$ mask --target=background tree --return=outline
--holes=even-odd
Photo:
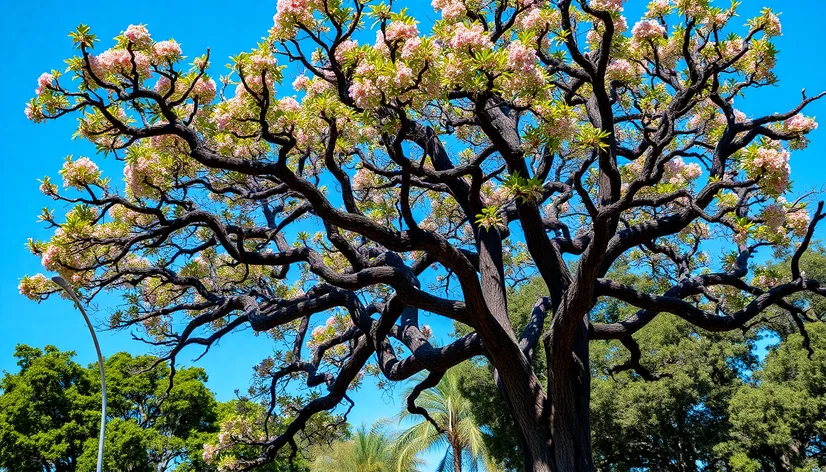
[[[394,382],[428,370],[425,385],[435,385],[447,369],[480,354],[486,357],[517,429],[525,470],[540,471],[592,471],[589,341],[617,340],[634,354],[639,347],[633,336],[661,313],[670,313],[702,329],[720,332],[740,329],[776,306],[798,319],[800,312],[786,297],[826,290],[800,270],[799,262],[823,213],[790,196],[789,153],[805,146],[816,121],[800,113],[820,94],[776,113],[749,118],[733,102],[775,82],[773,37],[782,33],[778,16],[766,9],[739,29],[730,25],[738,4],[715,6],[704,0],[655,0],[627,35],[622,0],[493,1],[475,4],[435,1],[443,17],[422,36],[414,19],[397,5],[335,0],[279,1],[272,30],[260,46],[233,58],[228,76],[211,79],[208,54],[185,65],[178,43],[153,40],[143,25],[130,25],[108,50],[94,51],[97,39],[85,25],[71,34],[79,54],[69,59],[66,79],[57,70],[43,75],[25,113],[36,122],[78,113],[79,135],[124,163],[125,193],[87,157],[69,158],[61,171],[64,191],[45,177],[41,191],[71,207],[63,219],[46,209],[41,218],[56,230],[51,240],[30,243],[47,270],[59,272],[89,299],[107,289],[125,294],[125,305],[111,320],[112,327],[140,327],[173,365],[185,346],[208,347],[244,325],[270,334],[281,347],[261,368],[271,383],[263,436],[247,437],[259,457],[222,458],[227,468],[248,470],[296,452],[298,436],[318,413],[353,404],[347,389],[358,384],[363,368]],[[506,287],[536,272],[548,288],[521,332],[510,324]],[[748,279],[753,251],[765,247],[793,253],[788,277],[768,285]],[[624,259],[641,266],[655,266],[671,283],[654,293],[607,277],[613,266]],[[425,311],[465,324],[472,332],[446,346],[433,346],[418,318]],[[592,316],[605,300],[636,307],[632,316],[605,323]],[[38,301],[56,290],[44,275],[22,280],[21,292]],[[301,72],[292,85],[301,97],[284,96],[280,59],[299,65]],[[299,410],[284,410],[278,394],[296,392]],[[538,350],[546,352],[544,380],[535,371],[533,360]],[[291,419],[283,429],[266,429],[271,414]],[[711,262],[701,249],[710,245],[724,258]],[[430,279],[445,293],[421,289]],[[377,30],[375,39],[361,33],[370,24]]]
[[[490,464],[483,440],[482,432],[477,424],[471,411],[472,405],[460,390],[461,374],[456,368],[446,372],[437,385],[418,394],[418,401],[413,411],[403,410],[400,415],[400,421],[409,420],[414,414],[419,421],[402,432],[396,439],[396,445],[402,457],[414,457],[424,451],[445,449],[445,454],[435,470],[439,472],[451,471],[462,472],[464,465],[475,471],[484,464]],[[411,389],[404,394],[405,399],[415,395]],[[419,380],[419,386],[412,388],[420,388],[424,375]],[[425,414],[425,418],[417,418]]]
[[[320,446],[313,450],[315,457],[310,468],[311,472],[337,472],[347,470],[366,472],[399,472],[403,471],[416,472],[420,471],[421,461],[414,455],[400,454],[394,439],[384,425],[378,424],[369,429],[363,424],[348,440],[338,441],[329,446]]]
[[[95,425],[100,417],[99,405],[92,394],[91,380],[86,370],[71,360],[73,352],[62,352],[53,346],[48,346],[43,350],[19,344],[14,351],[21,371],[14,375],[6,373],[0,385],[0,467],[11,471],[32,472],[37,471],[72,472],[76,470],[79,459],[89,438],[96,437]]]
[[[72,360],[74,353],[48,346],[43,350],[19,344],[16,350],[20,372],[13,374],[6,373],[0,385],[0,466],[15,471],[93,471],[96,465],[100,394],[99,376],[96,364],[85,369]],[[206,375],[200,368],[180,368],[170,390],[168,365],[159,365],[147,371],[158,359],[150,356],[134,357],[126,353],[118,353],[106,360],[109,413],[105,451],[104,467],[109,470],[161,472],[175,470],[182,471],[203,465],[201,458],[203,443],[217,432],[215,399],[205,385]]]

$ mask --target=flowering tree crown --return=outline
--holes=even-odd
[[[738,6],[716,7],[708,0],[654,0],[633,27],[623,15],[623,0],[562,0],[432,1],[441,16],[426,33],[408,11],[386,3],[332,0],[279,0],[269,38],[252,50],[233,57],[228,75],[214,76],[208,53],[188,61],[175,40],[156,41],[144,25],[131,25],[102,51],[87,25],[71,34],[77,52],[65,70],[42,74],[24,113],[35,123],[73,113],[79,117],[78,135],[121,162],[124,176],[105,177],[92,157],[68,157],[61,171],[62,188],[45,176],[40,190],[70,208],[63,219],[46,209],[40,218],[56,230],[50,240],[29,243],[47,271],[58,272],[89,300],[105,289],[123,293],[125,305],[110,316],[113,328],[137,327],[173,361],[186,345],[209,346],[245,325],[272,336],[279,348],[259,365],[255,390],[269,408],[256,429],[245,419],[234,420],[205,456],[228,470],[250,469],[289,451],[314,414],[351,403],[348,393],[368,373],[395,382],[425,369],[431,373],[408,400],[412,412],[419,391],[436,384],[445,370],[478,354],[492,360],[521,431],[558,453],[552,459],[528,441],[523,446],[542,464],[556,461],[557,471],[590,459],[587,440],[560,433],[555,440],[544,411],[554,405],[558,432],[581,406],[560,403],[587,361],[587,339],[618,339],[634,353],[633,334],[660,312],[673,313],[710,330],[740,328],[774,305],[798,317],[802,311],[783,299],[797,292],[824,290],[795,268],[822,214],[791,196],[790,159],[818,124],[801,112],[817,95],[779,113],[751,118],[735,107],[749,89],[775,84],[776,51],[770,39],[782,33],[777,15],[765,9],[742,29],[729,26]],[[545,280],[550,294],[538,303],[527,328],[518,333],[508,320],[506,290],[535,272]],[[613,264],[620,260],[667,274],[675,285],[658,295],[607,278]],[[779,281],[749,269],[749,257],[762,245],[793,254],[793,281]],[[472,333],[441,347],[418,318],[424,311],[468,325]],[[641,309],[632,319],[597,323],[599,302],[609,298]],[[44,275],[24,277],[20,293],[39,301],[58,290]],[[531,359],[540,344],[548,354],[548,385],[539,385]],[[277,398],[295,381],[309,389],[286,404]],[[704,252],[709,245],[726,245],[721,261]],[[276,430],[267,427],[278,414],[291,418]]]

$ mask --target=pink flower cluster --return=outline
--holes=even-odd
[[[335,57],[338,62],[343,62],[345,55],[351,51],[355,50],[358,46],[358,41],[347,39],[349,40],[342,41],[336,48],[335,53]]]
[[[324,325],[319,325],[315,327],[311,333],[310,338],[306,343],[306,347],[311,349],[317,346],[321,343],[333,337],[344,333],[354,326],[351,318],[348,316],[341,317],[333,315],[326,320]]]
[[[632,82],[638,75],[638,69],[635,65],[628,61],[623,59],[618,59],[616,60],[611,60],[607,67],[606,76],[609,80],[615,80],[625,82]]]
[[[209,78],[201,77],[192,88],[191,96],[198,98],[200,104],[210,103],[216,97],[217,91],[217,85],[213,79]]]
[[[303,74],[301,74],[293,81],[292,85],[295,91],[302,91],[307,89],[309,85],[310,81],[309,77]]]
[[[415,23],[407,23],[399,21],[393,21],[386,29],[385,35],[388,42],[392,42],[398,40],[407,40],[415,37],[420,33]]]
[[[786,191],[789,185],[790,168],[789,163],[790,156],[789,152],[778,146],[774,147],[760,147],[756,152],[753,157],[745,162],[746,169],[750,175],[754,177],[762,175],[762,179],[761,184],[765,189],[774,194],[780,194]]]
[[[97,56],[91,56],[89,58],[92,71],[99,77],[104,77],[112,73],[118,73],[131,78],[133,70],[132,61],[132,56],[134,53],[134,60],[137,72],[142,77],[147,77],[151,75],[150,65],[150,59],[146,54],[140,51],[131,52],[125,49],[109,49]]]
[[[47,91],[47,86],[53,85],[54,80],[54,76],[49,73],[44,73],[39,76],[37,83],[38,85],[35,91],[37,95],[41,95],[46,89]]]
[[[74,161],[67,159],[60,172],[64,181],[64,188],[74,188],[81,189],[86,185],[94,182],[98,180],[100,176],[100,170],[96,164],[86,157],[82,157]]]
[[[450,40],[450,46],[455,49],[472,48],[488,48],[493,46],[490,39],[484,30],[482,24],[474,23],[469,29],[464,23],[460,23],[455,26],[453,37]]]
[[[182,55],[182,51],[180,45],[174,40],[159,41],[153,45],[153,53],[156,58],[163,60],[173,61],[177,59]]]
[[[686,164],[681,157],[676,157],[665,163],[664,176],[666,182],[675,185],[684,185],[689,182],[698,178],[702,173],[702,168],[696,163],[692,163]]]
[[[356,190],[366,190],[370,188],[373,184],[373,174],[366,169],[362,167],[358,169],[354,175],[352,180],[353,188]]]
[[[798,210],[788,213],[786,216],[786,225],[792,232],[796,236],[803,237],[807,234],[809,225],[811,220],[808,214],[805,210]]]
[[[402,59],[409,59],[415,56],[419,50],[422,43],[422,39],[418,37],[414,37],[406,41],[405,42],[401,52]]]
[[[166,172],[161,163],[161,156],[155,152],[149,152],[126,164],[124,168],[124,178],[132,195],[139,198],[150,196],[154,190],[153,185],[158,187],[158,182],[165,178]]]
[[[652,0],[648,5],[648,10],[646,16],[650,18],[654,18],[667,15],[671,9],[670,0]]]
[[[770,228],[775,230],[782,227],[786,221],[786,211],[782,204],[771,204],[764,207],[761,213],[761,217],[764,221],[765,225]]]
[[[315,6],[315,2],[311,0],[278,0],[276,7],[277,11],[273,18],[274,25],[272,31],[273,35],[279,38],[290,37],[294,32],[293,26],[296,22],[307,25],[313,23],[313,13]]]
[[[773,13],[767,12],[765,16],[764,32],[768,36],[778,36],[782,35],[782,26],[780,22],[779,17]]]
[[[59,250],[56,245],[52,244],[41,254],[41,262],[43,266],[46,270],[52,271],[56,271],[58,267],[59,260],[58,259]]]
[[[371,79],[356,79],[352,84],[348,91],[355,102],[356,106],[366,109],[377,105],[381,97],[381,91],[376,87]]]
[[[818,125],[814,118],[807,117],[801,114],[798,114],[785,121],[784,126],[786,132],[804,134],[818,128]]]
[[[639,40],[655,39],[663,36],[666,32],[665,27],[655,20],[647,19],[639,21],[635,24],[632,30],[632,35],[634,39]]]
[[[47,278],[42,274],[37,274],[31,277],[27,276],[22,279],[18,286],[19,293],[33,301],[39,301],[41,295],[51,290],[54,290],[54,285],[52,281]]]
[[[443,19],[449,21],[458,19],[465,15],[467,11],[463,2],[454,0],[432,0],[431,6],[437,11],[441,10]]]
[[[517,40],[511,43],[508,48],[508,61],[511,67],[515,70],[525,72],[529,72],[536,68],[537,56],[536,51],[526,46],[521,41]]]
[[[602,10],[612,12],[619,12],[623,10],[623,4],[625,0],[590,0],[590,7],[598,10]]]
[[[147,48],[152,44],[152,40],[150,34],[144,25],[129,25],[123,35],[133,44],[139,48]]]

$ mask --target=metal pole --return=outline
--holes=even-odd
[[[53,281],[66,291],[84,317],[94,343],[97,355],[102,387],[102,402],[97,465],[96,472],[102,472],[105,431],[107,400],[107,393],[103,359],[97,337],[92,324],[87,314],[75,292],[61,276],[52,277]]]

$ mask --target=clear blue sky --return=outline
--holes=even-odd
[[[0,49],[0,71],[3,77],[0,89],[0,154],[5,181],[0,189],[3,227],[0,237],[4,265],[0,271],[0,370],[14,370],[12,355],[15,344],[24,343],[39,347],[48,344],[77,351],[80,363],[93,362],[93,350],[81,319],[66,301],[55,299],[38,305],[17,294],[17,286],[21,276],[42,271],[39,261],[23,247],[28,237],[49,237],[35,219],[43,206],[54,206],[52,201],[39,193],[37,180],[47,173],[55,177],[65,155],[91,154],[95,151],[84,143],[70,140],[76,123],[70,118],[37,126],[25,120],[23,106],[33,94],[37,77],[44,71],[64,68],[63,60],[73,53],[67,33],[80,23],[89,24],[104,44],[130,24],[145,23],[156,40],[172,37],[182,44],[186,55],[193,57],[210,47],[216,76],[229,56],[252,48],[271,26],[276,1],[249,0],[241,3],[212,0],[179,0],[175,2],[70,2],[50,0],[28,2],[0,0],[0,29],[7,40]],[[778,66],[779,86],[750,93],[736,105],[748,114],[781,112],[799,102],[801,89],[806,88],[810,95],[826,89],[826,31],[822,27],[823,0],[744,0],[741,9],[742,23],[764,5],[782,13],[784,35],[775,41],[780,52]],[[198,364],[209,372],[210,386],[222,401],[231,398],[235,389],[246,390],[253,366],[272,350],[267,339],[246,333],[227,337]],[[823,161],[826,156],[826,100],[809,108],[807,114],[820,116],[821,127],[810,135],[812,144],[806,151],[795,153],[792,160],[793,176],[797,192],[821,187],[825,181]],[[364,388],[355,396],[357,403],[349,419],[356,425],[394,414],[399,406],[372,389]],[[105,356],[121,350],[140,353],[145,347],[130,339],[129,333],[103,333],[101,341]],[[434,16],[427,0],[400,2],[429,23]],[[648,0],[627,0],[626,14],[632,26]],[[428,319],[439,337],[446,340],[449,324]],[[184,362],[200,354],[192,350],[180,359]]]

